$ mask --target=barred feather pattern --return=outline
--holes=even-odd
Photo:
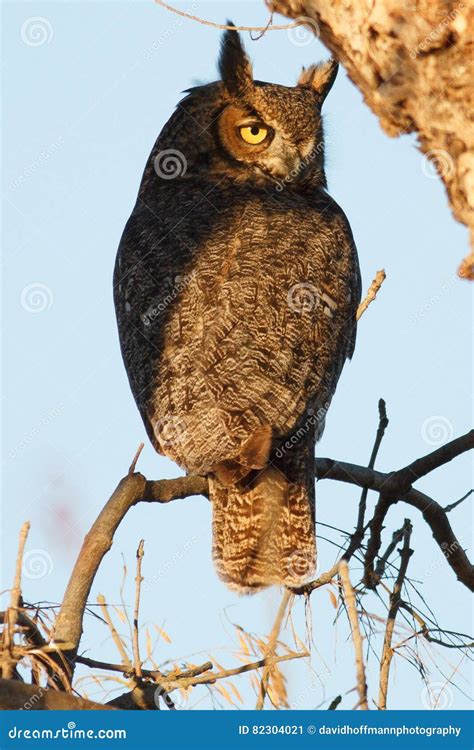
[[[255,471],[233,486],[225,487],[214,474],[209,481],[213,510],[213,556],[218,575],[229,587],[245,593],[252,593],[272,584],[298,585],[313,575],[316,564],[314,462],[315,433],[312,423],[304,438],[298,440],[298,451],[291,450],[281,455],[272,454],[266,467],[260,471]]]
[[[315,560],[314,507],[314,446],[346,358],[352,356],[355,340],[355,314],[360,298],[360,280],[355,246],[346,216],[326,191],[321,149],[282,190],[264,170],[230,157],[220,143],[213,125],[224,107],[236,100],[220,82],[197,88],[183,100],[157,140],[145,169],[136,205],[125,228],[119,248],[114,275],[114,297],[122,353],[132,391],[152,444],[189,473],[208,475],[213,512],[213,556],[219,576],[233,589],[250,592],[274,583],[298,583],[313,572]],[[313,94],[299,87],[292,89],[268,83],[246,89],[246,106],[260,113],[268,106],[275,129],[280,116],[286,141],[294,128],[299,137],[322,139],[321,123]],[[172,149],[185,157],[186,168],[172,180],[156,170],[156,158]]]

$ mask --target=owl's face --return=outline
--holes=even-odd
[[[226,171],[233,170],[237,178],[246,179],[250,176],[260,181],[285,181],[297,184],[322,167],[323,157],[323,140],[321,120],[321,106],[336,77],[338,65],[333,60],[303,71],[295,87],[287,87],[253,80],[251,63],[246,55],[237,32],[227,31],[223,38],[219,67],[222,79],[222,107],[215,121],[214,134],[220,145],[219,157],[211,162],[211,169]]]
[[[251,65],[236,31],[226,31],[223,37],[219,63],[220,81],[190,89],[160,134],[147,164],[141,192],[154,191],[159,186],[166,190],[181,189],[183,181],[194,179],[200,184],[228,179],[246,185],[286,187],[290,190],[303,191],[326,185],[324,170],[324,146],[321,107],[337,75],[337,63],[333,60],[303,70],[296,85],[289,87],[254,80]],[[170,159],[161,169],[156,164],[169,155]]]

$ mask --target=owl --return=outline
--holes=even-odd
[[[208,476],[212,513],[213,557],[219,577],[233,590],[250,593],[274,584],[297,585],[308,579],[315,570],[315,446],[345,361],[353,355],[356,333],[356,312],[360,299],[360,278],[357,254],[349,224],[341,208],[327,193],[324,166],[324,144],[321,109],[338,71],[334,60],[303,69],[296,86],[290,87],[254,80],[251,63],[237,32],[228,30],[223,36],[219,61],[220,81],[189,89],[157,139],[146,164],[136,204],[123,232],[114,271],[114,297],[121,349],[133,395],[153,446],[189,473]]]

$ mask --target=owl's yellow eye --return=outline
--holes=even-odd
[[[262,143],[267,137],[269,131],[266,127],[255,124],[251,125],[239,127],[240,137],[247,143],[251,145],[257,145]]]

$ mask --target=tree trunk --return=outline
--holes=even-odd
[[[378,117],[385,132],[391,136],[414,132],[418,134],[420,150],[427,156],[421,167],[429,174],[437,171],[445,185],[454,217],[469,228],[474,247],[474,160],[473,81],[470,64],[473,54],[474,5],[468,0],[453,2],[449,0],[306,0],[265,0],[271,10],[295,19],[306,20],[307,24],[344,65],[350,77],[362,92],[366,102]],[[474,251],[461,264],[459,274],[474,280]]]

